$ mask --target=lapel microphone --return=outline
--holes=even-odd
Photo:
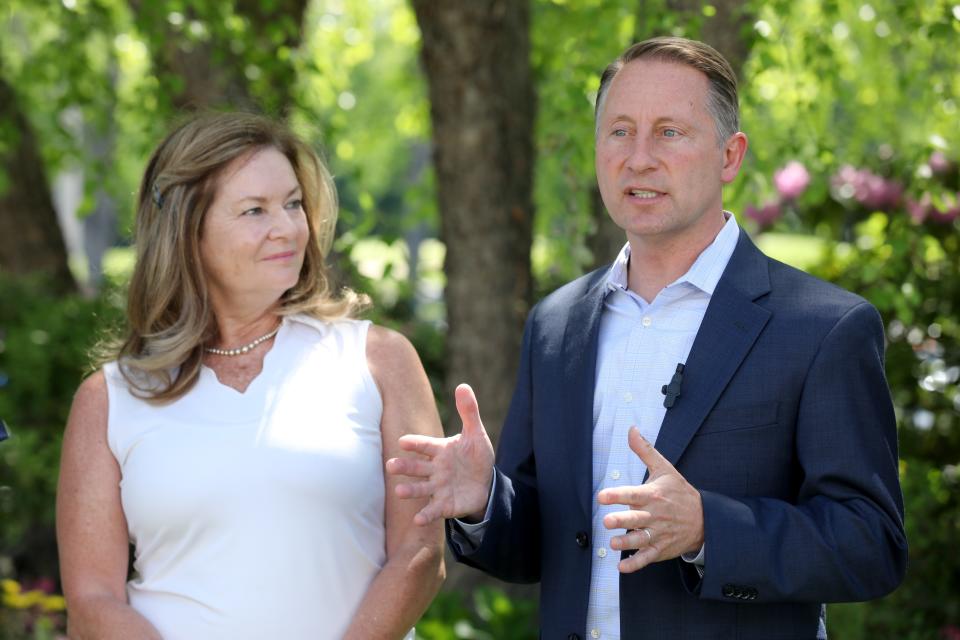
[[[661,390],[665,397],[663,404],[665,408],[669,409],[673,407],[677,399],[681,394],[681,390],[684,367],[684,363],[678,363],[675,371],[669,384],[663,386]]]

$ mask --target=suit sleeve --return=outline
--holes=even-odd
[[[533,412],[532,357],[536,307],[528,318],[523,337],[519,369],[514,393],[498,446],[491,514],[479,546],[472,551],[452,543],[452,522],[446,522],[448,542],[453,554],[458,561],[483,571],[504,581],[520,583],[532,583],[540,580],[540,518],[533,439]]]
[[[895,417],[883,367],[884,332],[878,312],[865,301],[847,311],[827,334],[807,374],[800,397],[795,430],[795,456],[802,475],[795,503],[765,498],[738,498],[702,490],[706,556],[705,573],[697,585],[686,569],[685,580],[703,599],[759,602],[829,602],[866,600],[886,595],[901,583],[906,569],[907,546],[903,525],[903,503],[899,485]]]

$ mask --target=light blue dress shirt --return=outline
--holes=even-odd
[[[678,363],[685,363],[715,288],[737,244],[739,229],[733,216],[729,214],[727,221],[713,242],[698,257],[686,273],[663,289],[649,303],[627,288],[627,271],[630,255],[629,243],[624,246],[609,272],[606,285],[610,291],[606,298],[600,322],[593,418],[592,486],[593,490],[592,533],[593,556],[587,632],[591,638],[619,639],[619,551],[610,550],[610,538],[623,534],[624,530],[607,530],[603,524],[604,515],[627,508],[622,505],[600,505],[595,498],[600,490],[609,487],[641,485],[647,470],[646,465],[629,449],[627,433],[635,425],[649,442],[655,443],[666,412],[662,387],[670,382]],[[702,548],[700,554],[683,559],[703,565],[705,552]]]

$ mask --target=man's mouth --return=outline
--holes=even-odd
[[[661,195],[659,192],[642,189],[632,189],[628,191],[629,195],[642,199],[651,199]]]

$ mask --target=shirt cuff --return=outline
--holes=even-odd
[[[705,543],[696,554],[692,553],[687,553],[681,554],[681,559],[686,562],[702,567],[705,565]]]
[[[490,521],[496,484],[496,474],[494,471],[487,506],[482,521],[475,523],[467,523],[457,518],[451,519],[451,538],[457,544],[459,553],[470,553],[476,551],[482,543],[483,535]]]

